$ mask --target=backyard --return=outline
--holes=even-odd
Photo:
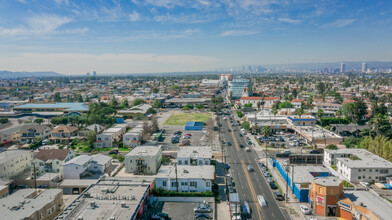
[[[173,113],[164,123],[163,125],[172,126],[180,126],[187,125],[185,124],[189,121],[201,121],[206,122],[210,117],[211,119],[211,114],[209,113]]]

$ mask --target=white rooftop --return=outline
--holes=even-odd
[[[180,179],[203,179],[210,180],[214,179],[215,172],[215,168],[213,165],[193,166],[182,165],[178,165],[177,168],[177,178]],[[173,165],[167,165],[165,166],[161,166],[156,177],[159,178],[176,178],[175,166]]]
[[[180,147],[178,152],[177,154],[177,158],[206,158],[211,159],[212,157],[212,151],[210,147],[190,147],[186,146],[184,147]]]
[[[92,158],[91,156],[87,155],[81,155],[79,156],[78,156],[70,160],[66,163],[64,165],[72,164],[83,165],[89,162]]]
[[[161,147],[159,146],[138,146],[131,150],[126,156],[157,156],[161,151]]]
[[[342,158],[336,158],[336,160],[338,160],[345,164],[347,167],[354,168],[366,168],[370,167],[379,168],[392,168],[392,162],[390,162],[364,149],[340,149],[336,150],[326,150],[324,151],[332,155],[343,154],[349,154],[357,156],[360,160],[353,160],[348,157]]]

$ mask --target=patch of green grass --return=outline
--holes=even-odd
[[[353,186],[353,185],[345,180],[343,180],[343,183],[344,187],[350,188],[355,186]]]
[[[211,114],[209,113],[174,113],[165,121],[164,125],[166,125],[170,126],[171,125],[176,126],[180,126],[187,125],[185,124],[189,121],[201,121],[206,122],[210,117],[211,119]]]

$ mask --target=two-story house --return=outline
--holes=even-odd
[[[152,175],[156,174],[161,164],[162,156],[162,150],[160,146],[139,146],[130,151],[125,157],[125,168],[127,173],[131,173],[142,174]]]
[[[27,144],[34,143],[36,138],[41,138],[46,139],[50,137],[50,131],[51,131],[50,127],[46,125],[42,125],[36,124],[32,123],[34,124],[28,124],[23,126],[20,131],[20,137],[19,142],[25,144]]]
[[[62,125],[60,125],[56,127],[51,131],[51,137],[48,139],[52,142],[57,143],[68,143],[71,137],[77,135],[77,131],[78,129],[77,127]]]
[[[71,149],[40,149],[33,160],[32,159],[31,178],[37,178],[45,173],[59,173],[61,177],[62,176],[63,170],[63,164],[74,158],[77,154],[75,152],[70,150]]]
[[[98,178],[106,172],[110,166],[112,162],[112,158],[109,156],[98,154],[90,156],[91,155],[81,155],[74,158],[70,160],[63,165],[63,179],[72,179],[93,178]]]
[[[116,124],[115,126],[105,130],[101,134],[97,135],[97,139],[95,145],[96,148],[109,148],[113,146],[113,142],[120,142],[124,133],[125,133],[127,125],[125,124]]]

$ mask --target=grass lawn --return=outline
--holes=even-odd
[[[110,151],[114,149],[115,148],[95,148],[94,151],[99,152],[106,151]],[[122,152],[127,152],[131,150],[127,148],[118,148],[118,149],[120,152],[124,151]]]
[[[164,125],[168,125],[168,126],[172,125],[176,126],[180,126],[187,125],[185,124],[189,121],[201,121],[206,122],[210,117],[211,119],[211,114],[209,113],[174,113],[165,121]]]

